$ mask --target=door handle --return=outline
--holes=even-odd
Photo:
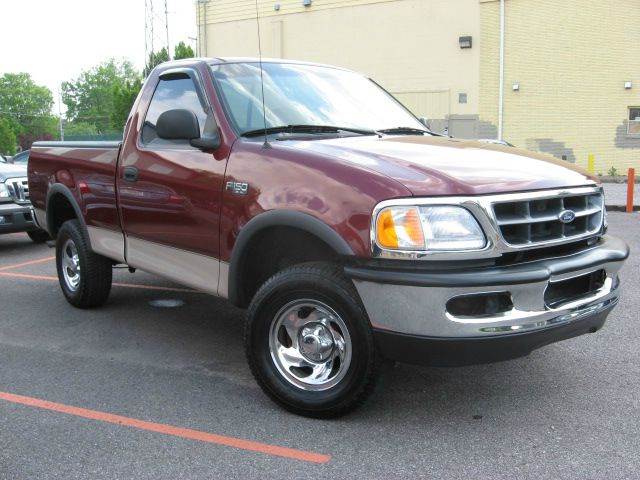
[[[138,175],[139,171],[136,167],[128,166],[124,168],[123,173],[123,178],[125,181],[132,182],[136,182],[138,179]]]

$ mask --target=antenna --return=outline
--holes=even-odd
[[[262,62],[261,39],[260,28],[259,15],[258,0],[255,0],[257,29],[258,39],[259,61],[261,88],[262,101],[263,113],[264,137],[264,141],[263,148],[271,148],[268,139],[266,116],[266,110],[264,89],[263,66]]]

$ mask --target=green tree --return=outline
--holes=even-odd
[[[13,131],[11,123],[7,120],[3,118],[0,118],[0,153],[8,155],[13,155],[16,151],[16,143],[17,141],[15,133]]]
[[[178,60],[181,59],[192,58],[196,56],[191,46],[188,46],[182,41],[175,46],[174,53],[174,59]]]
[[[88,122],[75,121],[77,122],[67,122],[64,126],[64,130],[65,136],[94,136],[99,134],[97,127],[93,123]]]
[[[133,105],[142,87],[142,79],[138,75],[135,79],[128,81],[123,84],[115,86],[113,92],[114,112],[113,117],[113,121],[122,128],[123,128]]]
[[[164,62],[169,61],[169,54],[167,48],[163,47],[160,51],[156,52],[151,52],[150,54],[143,72],[143,76],[147,77],[152,70],[158,65]]]
[[[0,114],[6,121],[22,148],[30,148],[32,142],[41,139],[52,139],[56,134],[56,119],[50,114],[53,106],[53,95],[47,87],[36,84],[27,73],[6,73],[0,77]]]
[[[82,122],[94,124],[99,134],[121,132],[124,125],[124,120],[141,86],[139,74],[129,61],[118,61],[111,59],[83,72],[76,80],[62,83],[62,99],[67,107],[67,119],[72,122]]]

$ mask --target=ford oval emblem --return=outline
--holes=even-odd
[[[559,221],[565,224],[571,223],[576,217],[576,215],[574,211],[570,210],[563,210],[563,211],[559,213],[558,217]]]

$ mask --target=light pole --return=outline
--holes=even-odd
[[[171,55],[169,39],[169,30],[168,15],[167,0],[164,1],[165,13],[165,22],[166,36],[166,40],[168,56],[169,60],[171,60]]]
[[[58,96],[58,105],[59,119],[59,123],[60,137],[61,141],[64,141],[64,129],[62,115],[62,111],[61,107],[62,101],[62,94],[61,96],[62,85],[60,85],[58,91],[59,95]]]

